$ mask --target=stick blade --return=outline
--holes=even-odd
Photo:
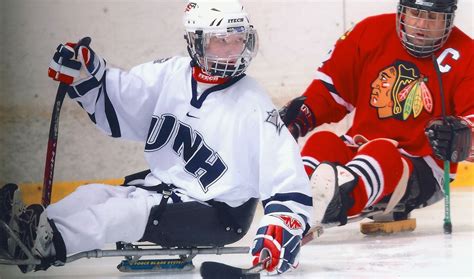
[[[260,278],[260,273],[249,273],[244,269],[239,268],[220,263],[216,262],[203,262],[200,269],[200,273],[203,279],[218,279],[222,278],[235,279],[245,278],[246,279],[256,279]]]
[[[451,222],[445,222],[443,226],[444,232],[446,234],[452,234],[452,226]]]

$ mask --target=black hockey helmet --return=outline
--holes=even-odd
[[[429,56],[434,52],[442,47],[447,40],[451,32],[453,26],[455,11],[457,8],[457,0],[399,0],[397,16],[397,32],[402,43],[409,53],[416,57],[420,58]]]
[[[457,0],[400,0],[400,5],[404,5],[405,6],[422,10],[437,12],[446,13],[454,13],[454,12],[457,8]]]

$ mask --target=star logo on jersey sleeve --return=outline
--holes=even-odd
[[[274,126],[275,126],[277,132],[278,132],[279,135],[283,126],[284,126],[279,117],[278,111],[275,109],[271,110],[273,111],[267,112],[268,115],[265,121],[266,122],[271,124]]]

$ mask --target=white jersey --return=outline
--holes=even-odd
[[[75,98],[89,114],[98,127],[111,136],[140,141],[145,143],[145,156],[151,171],[145,180],[145,186],[157,185],[162,182],[175,185],[180,194],[199,201],[213,200],[224,202],[234,207],[242,204],[250,198],[259,197],[265,205],[267,201],[278,201],[306,218],[310,216],[312,200],[309,182],[300,157],[298,146],[284,125],[270,99],[254,79],[246,76],[234,83],[215,86],[206,90],[192,78],[191,58],[175,57],[167,60],[161,60],[140,65],[127,72],[117,69],[107,69],[105,81],[101,87],[92,89],[84,95]]]

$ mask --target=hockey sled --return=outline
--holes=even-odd
[[[116,268],[122,272],[142,272],[146,271],[153,272],[167,272],[186,271],[194,269],[192,259],[197,255],[201,255],[210,254],[214,255],[233,254],[248,254],[250,249],[248,246],[224,247],[213,246],[203,247],[175,247],[169,248],[150,243],[140,243],[136,244],[119,242],[117,245],[117,249],[105,250],[98,249],[79,253],[71,255],[66,259],[66,264],[84,258],[121,257],[125,257]],[[41,260],[34,257],[31,252],[26,247],[4,222],[0,220],[0,225],[7,234],[12,237],[28,258],[23,260],[13,258],[7,251],[0,250],[0,265],[37,265],[41,264]],[[147,257],[154,256],[174,256],[174,258],[160,258],[146,259],[142,260],[141,258],[147,256]]]
[[[393,221],[375,221],[363,223],[360,224],[360,229],[361,233],[368,235],[381,234],[385,234],[401,232],[412,231],[416,228],[416,219],[410,219],[405,220]]]
[[[252,222],[258,199],[251,199],[241,206],[234,208],[226,208],[221,204],[217,203],[212,206],[205,205],[197,202],[169,204],[164,213],[160,215],[158,225],[154,224],[153,214],[157,213],[152,210],[149,223],[143,239],[137,243],[116,242],[116,249],[106,250],[92,250],[71,255],[67,257],[66,264],[83,258],[124,257],[117,267],[119,271],[126,272],[177,272],[187,271],[194,268],[192,261],[195,256],[209,254],[217,255],[226,254],[248,254],[250,247],[224,247],[241,239],[248,231]],[[6,223],[0,220],[0,233],[14,240],[25,254],[27,259],[21,260],[13,258],[7,251],[0,251],[0,264],[9,265],[41,265],[41,260],[34,257],[28,249]]]
[[[348,217],[348,223],[353,223],[361,221],[367,218],[375,220],[369,223],[361,223],[361,228],[360,231],[364,234],[387,233],[403,231],[412,231],[416,226],[415,219],[408,219],[407,223],[401,221],[406,221],[405,208],[405,204],[400,203],[393,207],[391,212],[386,212],[387,204],[385,203],[380,203],[364,210],[359,215]],[[339,223],[324,223],[326,224],[316,225],[311,228],[301,241],[303,245],[321,236],[324,232],[327,229],[339,226]],[[364,227],[362,224],[376,224],[377,228],[373,228],[371,225],[367,225],[371,228]],[[377,224],[381,222],[385,224],[381,226]],[[372,229],[373,233],[367,231]],[[403,229],[397,229],[402,226],[403,226]],[[394,221],[400,221],[397,223]]]
[[[117,267],[121,272],[146,271],[183,271],[193,269],[192,260],[197,254],[241,254],[248,253],[250,247],[189,247],[177,248],[179,247],[168,248],[162,247],[155,244],[134,244],[119,242],[116,250],[95,250],[83,252],[71,255],[67,257],[66,264],[80,259],[85,258],[120,257],[126,257]],[[23,260],[13,258],[7,251],[0,251],[0,264],[7,265],[37,265],[41,264],[41,260],[34,257],[29,249],[22,243],[18,237],[9,227],[6,223],[0,220],[0,225],[2,232],[15,241],[28,258]],[[161,259],[139,260],[144,256],[176,256],[176,259]]]
[[[388,213],[376,214],[371,217],[372,221],[360,223],[360,232],[366,235],[388,234],[393,233],[413,231],[416,227],[416,219],[410,218],[403,203],[399,203],[392,211]],[[384,207],[384,204],[380,204],[379,206]],[[379,210],[379,208],[375,208],[375,210]]]

